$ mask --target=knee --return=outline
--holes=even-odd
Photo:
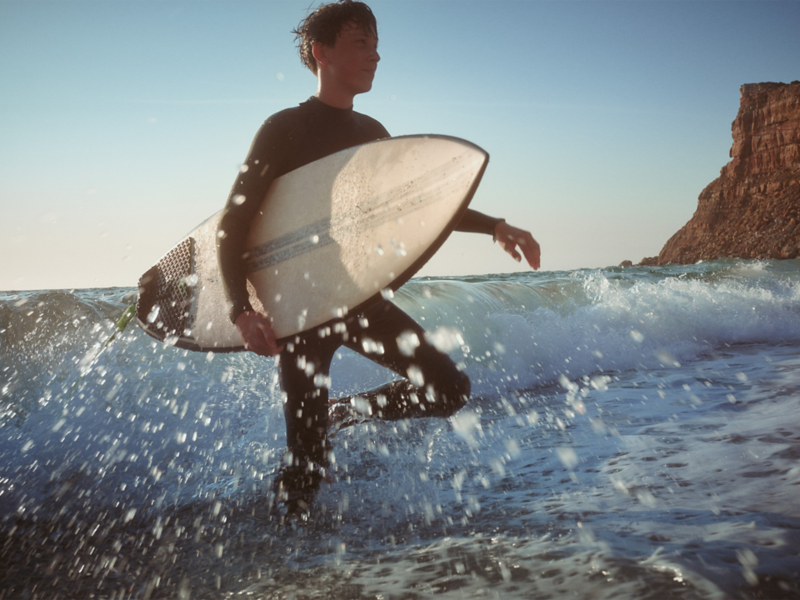
[[[459,375],[459,379],[458,383],[459,389],[459,394],[464,397],[464,402],[468,401],[471,393],[471,382],[468,376],[462,371],[458,371]]]
[[[460,371],[455,371],[446,382],[440,382],[438,389],[437,408],[442,416],[451,416],[466,405],[470,397],[471,385],[469,378],[466,374]]]
[[[458,406],[457,410],[463,407],[469,400],[471,391],[471,383],[469,377],[462,371],[458,371],[458,375],[455,382],[456,392],[456,398],[458,402]]]

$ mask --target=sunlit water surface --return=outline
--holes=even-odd
[[[323,485],[310,520],[286,520],[272,501],[271,482],[281,463],[285,437],[275,362],[245,354],[195,354],[157,343],[132,325],[104,350],[117,318],[136,297],[133,289],[0,293],[0,598],[727,598],[800,598],[800,262],[719,262],[684,267],[615,269],[412,281],[396,294],[395,302],[421,322],[473,379],[473,400],[453,418],[364,423],[334,435],[334,482]],[[390,375],[359,356],[343,351],[332,367],[332,395],[352,394],[385,382]]]

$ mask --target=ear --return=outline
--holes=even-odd
[[[312,54],[317,63],[318,67],[327,64],[328,60],[327,53],[327,47],[320,42],[314,42],[312,45]]]

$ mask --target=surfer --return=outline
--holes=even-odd
[[[253,309],[248,298],[244,244],[253,219],[272,182],[285,173],[347,148],[390,136],[378,121],[353,110],[354,96],[370,91],[379,60],[377,25],[371,9],[361,1],[345,0],[323,5],[303,19],[295,32],[300,58],[318,79],[316,94],[298,106],[278,112],[266,120],[257,133],[224,208],[218,230],[218,256],[227,296],[232,304],[230,316],[248,350],[264,356],[279,356],[280,383],[285,395],[284,411],[287,433],[287,460],[274,485],[289,512],[307,511],[328,466],[328,372],[336,350],[343,345],[400,374],[404,378],[361,396],[369,404],[367,412],[382,419],[400,419],[425,416],[448,417],[461,408],[470,396],[470,380],[449,358],[426,340],[423,328],[390,301],[384,299],[360,314],[349,314],[328,330],[314,330],[298,336],[284,346],[278,345],[268,318]],[[467,210],[456,230],[493,235],[498,244],[517,261],[524,259],[534,269],[539,269],[540,248],[530,233],[473,210]],[[339,418],[349,418],[350,402],[340,402],[333,407]]]

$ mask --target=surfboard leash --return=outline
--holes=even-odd
[[[136,303],[132,303],[124,310],[120,318],[116,321],[114,330],[101,347],[100,350],[91,362],[90,365],[95,363],[104,350],[108,347],[118,334],[124,332],[136,312]],[[78,386],[82,381],[85,375],[90,370],[88,369],[83,373],[81,373],[73,385],[67,400],[68,403],[72,398]]]

